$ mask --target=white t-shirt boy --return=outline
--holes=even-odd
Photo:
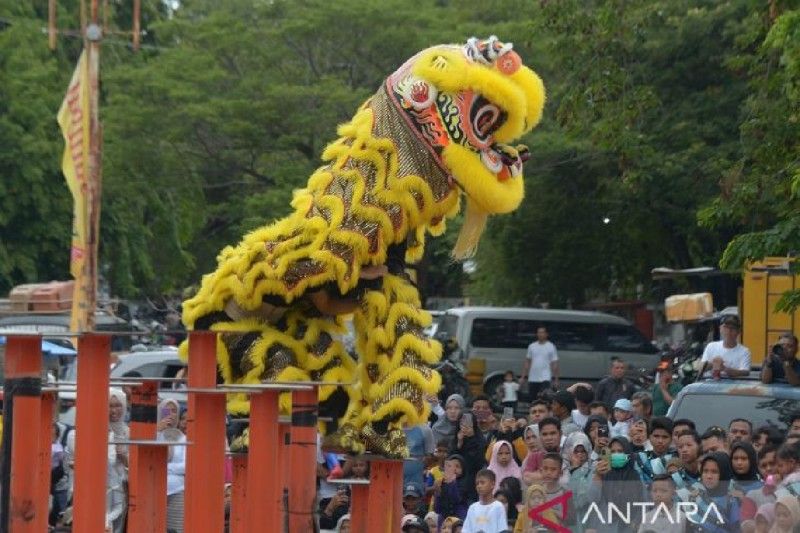
[[[520,386],[518,382],[514,381],[504,381],[502,385],[503,391],[503,402],[517,402],[518,397],[517,394]]]
[[[470,505],[461,533],[498,533],[509,529],[508,526],[505,508],[499,501],[493,501],[488,504],[484,504],[479,501]]]

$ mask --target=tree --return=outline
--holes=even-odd
[[[713,228],[732,226],[745,229],[728,243],[721,261],[723,268],[740,269],[745,263],[773,255],[783,256],[796,253],[800,248],[800,111],[800,10],[797,2],[786,2],[796,7],[779,13],[777,3],[772,1],[770,11],[757,12],[742,21],[739,33],[738,54],[730,60],[731,67],[748,73],[750,93],[742,106],[740,133],[742,152],[721,181],[721,194],[700,212],[700,223]],[[781,310],[790,311],[800,306],[800,290],[788,291],[776,306]]]
[[[735,39],[730,27],[747,14],[747,2],[657,1],[633,4],[619,0],[587,2],[576,1],[544,2],[528,33],[546,44],[540,69],[551,93],[543,125],[548,135],[533,131],[534,146],[547,158],[537,158],[526,165],[528,199],[515,218],[533,216],[527,211],[540,210],[536,224],[516,223],[530,238],[506,242],[507,231],[488,232],[496,253],[484,256],[490,269],[503,272],[513,286],[499,292],[493,285],[478,284],[478,290],[483,296],[512,295],[523,303],[535,303],[542,299],[558,304],[579,303],[596,295],[636,296],[638,284],[646,283],[654,266],[692,267],[717,261],[727,237],[696,224],[695,212],[716,194],[718,176],[738,157],[737,112],[745,96],[746,81],[724,66]],[[529,294],[530,275],[513,276],[514,269],[522,268],[539,273],[539,295]],[[536,243],[536,257],[530,257],[531,242]],[[604,218],[610,222],[600,231]],[[537,265],[551,265],[539,271]]]

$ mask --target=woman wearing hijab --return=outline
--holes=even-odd
[[[127,482],[128,460],[128,449],[126,445],[119,444],[114,447],[114,457],[108,468],[108,510],[107,517],[113,533],[123,533],[125,524],[125,516],[127,508]],[[109,392],[109,427],[113,441],[129,441],[130,435],[128,426],[125,422],[127,409],[127,397],[120,388],[111,388]]]
[[[800,502],[797,496],[791,495],[786,495],[778,499],[775,504],[774,511],[774,522],[770,533],[791,533],[795,530],[795,526],[800,524]]]
[[[184,444],[169,447],[167,469],[167,528],[178,533],[183,533],[185,473],[186,460]],[[157,440],[179,443],[185,443],[186,437],[178,428],[180,409],[179,403],[171,398],[160,402],[158,409]]]
[[[547,500],[547,493],[543,485],[537,483],[531,485],[526,491],[523,506],[523,510],[519,514],[513,529],[513,533],[536,533],[541,525],[529,516],[532,510],[545,504]],[[559,516],[552,508],[544,510],[540,514],[541,517],[551,523],[561,525],[561,521]]]
[[[573,492],[571,503],[578,519],[577,523],[572,526],[573,533],[581,533],[584,529],[580,520],[586,513],[591,502],[589,495],[592,484],[593,471],[589,460],[592,450],[590,439],[582,432],[574,432],[567,437],[562,448],[562,454],[565,464],[569,465],[569,480],[566,487]]]
[[[733,474],[732,490],[739,498],[743,498],[749,491],[762,488],[763,482],[759,475],[756,451],[750,443],[741,441],[737,441],[732,444],[730,453],[731,463]]]
[[[475,474],[486,465],[485,454],[487,443],[479,427],[477,418],[471,413],[462,413],[458,424],[458,428],[453,440],[451,447],[452,452],[461,456],[466,462],[467,471],[465,473],[473,486],[475,479]]]
[[[733,476],[733,472],[728,455],[722,452],[712,452],[702,458],[700,467],[701,475],[701,487],[694,499],[698,509],[697,514],[703,518],[702,523],[689,522],[687,530],[691,532],[716,533],[740,532],[740,500],[730,494],[729,490]],[[715,509],[711,509],[712,503]]]
[[[768,503],[760,506],[755,515],[755,533],[768,533],[772,527],[775,517],[775,503]]]
[[[601,457],[596,464],[591,487],[589,491],[589,500],[598,502],[599,508],[603,510],[609,509],[611,503],[619,509],[625,510],[636,502],[648,501],[643,483],[634,466],[634,462],[631,458],[632,450],[630,442],[624,437],[618,437],[611,440],[608,446],[610,453]],[[627,533],[635,531],[635,525],[622,523],[617,520],[610,523],[584,524],[584,527],[593,528],[604,533]],[[596,515],[592,515],[593,520],[598,521]],[[579,523],[582,517],[578,516]]]
[[[511,444],[506,441],[502,440],[494,443],[492,447],[491,457],[488,469],[495,473],[495,491],[500,490],[501,483],[505,478],[509,477],[521,479],[521,471],[513,456],[513,450]]]
[[[609,438],[610,428],[607,419],[599,415],[590,415],[584,427],[584,433],[590,440],[593,450],[590,456],[590,463],[593,464],[599,459],[599,455],[609,444]]]
[[[435,444],[444,440],[451,441],[458,431],[458,424],[465,406],[465,400],[460,394],[451,394],[445,403],[445,411],[444,415],[438,418],[431,428],[434,438]]]

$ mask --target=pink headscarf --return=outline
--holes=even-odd
[[[522,475],[520,467],[513,458],[513,449],[510,443],[506,441],[501,440],[494,443],[492,450],[490,462],[488,469],[492,471],[496,477],[495,491],[499,490],[501,481],[508,477],[514,477],[521,480]],[[497,457],[501,446],[507,446],[511,455],[510,463],[506,466],[501,466],[498,461]]]
[[[770,526],[773,524],[775,515],[775,502],[763,504],[759,506],[754,518],[761,516],[767,521]]]

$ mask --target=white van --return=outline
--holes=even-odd
[[[511,369],[518,377],[523,368],[528,346],[536,340],[536,332],[539,326],[547,327],[550,339],[558,350],[560,379],[565,382],[596,381],[607,375],[611,358],[617,355],[634,368],[655,369],[660,359],[657,348],[629,322],[617,316],[596,312],[523,308],[475,307],[450,308],[438,321],[436,339],[455,338],[464,359],[478,358],[486,360],[485,390],[494,391],[503,379],[503,374]]]

